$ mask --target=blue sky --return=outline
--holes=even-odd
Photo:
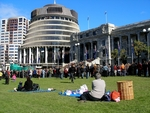
[[[111,23],[117,26],[121,26],[138,22],[148,20],[150,19],[150,0],[55,0],[57,4],[60,4],[70,9],[71,9],[75,10],[78,14],[78,19],[81,32],[82,31],[84,31],[88,29],[88,22],[87,18],[89,17],[89,29],[94,28],[106,23],[106,19],[108,23]],[[54,2],[54,0],[33,0],[35,1],[29,0],[0,0],[0,19],[13,17],[18,16],[24,16],[29,19],[30,19],[30,14],[34,9],[43,7],[44,6],[47,4],[53,4]],[[107,12],[106,16],[105,13],[105,12]]]

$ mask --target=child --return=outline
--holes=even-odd
[[[17,89],[15,88],[14,87],[14,91],[21,91],[22,89],[22,82],[19,82]]]
[[[16,79],[16,74],[13,74],[12,79],[14,82]]]

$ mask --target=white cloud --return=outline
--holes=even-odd
[[[0,3],[0,19],[6,19],[11,17],[15,17],[21,15],[19,13],[19,9],[15,8],[13,5],[9,4],[4,4]]]

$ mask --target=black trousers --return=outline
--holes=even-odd
[[[5,80],[5,84],[9,84],[9,77],[6,77]]]
[[[85,92],[80,96],[80,100],[84,100],[97,101],[101,99],[93,97],[89,94],[90,92],[91,91],[87,91]]]

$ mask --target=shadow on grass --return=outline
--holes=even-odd
[[[10,84],[2,83],[4,85],[8,85]]]
[[[73,83],[71,82],[62,82],[64,81],[60,82],[61,83]]]

